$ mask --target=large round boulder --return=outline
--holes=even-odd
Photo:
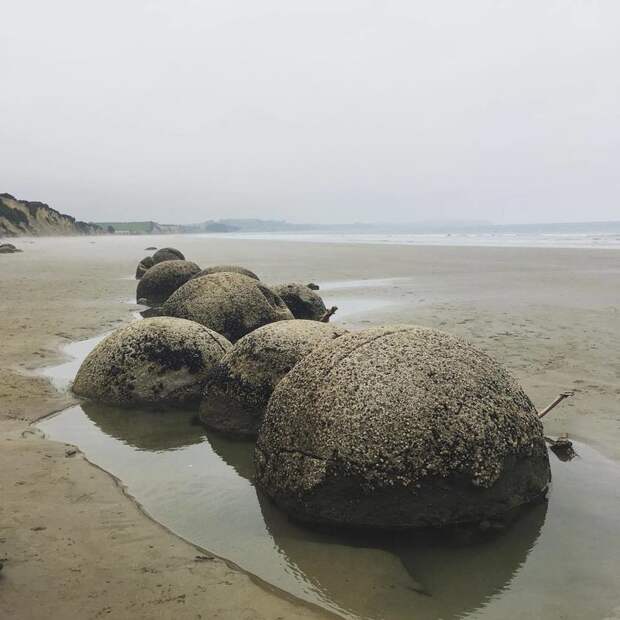
[[[241,338],[213,369],[205,385],[200,412],[201,421],[210,429],[242,436],[256,436],[268,401],[277,383],[303,358],[318,346],[342,335],[346,330],[330,324],[304,320],[288,320],[269,324],[255,330]]]
[[[264,325],[281,320],[293,319],[292,315],[282,300],[267,287],[258,281],[238,273],[218,273],[192,279],[176,290],[162,306],[163,315],[188,319],[209,327],[234,342],[246,334]]]
[[[313,290],[306,285],[298,283],[290,283],[272,287],[273,291],[280,296],[291,311],[294,317],[298,319],[305,319],[317,321],[321,319],[327,311],[327,309],[321,297]]]
[[[259,277],[255,273],[248,269],[241,266],[235,265],[217,265],[215,266],[207,267],[200,272],[197,277],[205,275],[210,275],[216,273],[239,273],[246,276],[259,281]]]
[[[171,294],[184,284],[200,271],[200,267],[191,261],[179,260],[172,260],[156,264],[147,271],[137,285],[137,289],[136,296],[137,300],[146,299],[149,305],[157,305],[162,303],[169,298]]]
[[[172,260],[185,260],[185,256],[181,252],[175,248],[166,247],[158,250],[153,254],[153,260],[155,265],[161,262]]]
[[[360,528],[401,529],[488,520],[544,495],[551,478],[541,422],[530,399],[502,366],[461,339],[435,330],[410,326],[386,326],[345,335],[318,348],[299,362],[277,385],[270,399],[254,452],[258,483],[283,509],[296,518],[311,523]]]
[[[181,404],[199,399],[208,372],[230,348],[231,344],[222,336],[203,326],[193,322],[174,318],[159,317],[137,321],[115,331],[96,346],[83,362],[73,384],[73,392],[80,396],[107,403],[125,405],[162,403]]]
[[[149,256],[142,259],[137,266],[136,271],[135,278],[139,280],[143,277],[148,270],[154,265],[153,258]]]

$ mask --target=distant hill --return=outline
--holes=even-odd
[[[164,232],[159,224],[153,221],[134,221],[130,222],[97,222],[97,225],[107,230],[112,229],[115,234],[160,234]]]
[[[106,230],[94,224],[80,221],[69,215],[63,214],[43,203],[19,200],[7,193],[1,193],[0,198],[0,236],[8,237],[25,236],[29,235],[36,236],[81,235],[104,234]]]
[[[325,224],[293,223],[283,220],[222,218],[194,224],[160,224],[152,221],[142,222],[98,222],[99,226],[106,228],[111,227],[116,234],[157,234],[174,233],[189,234],[212,233],[291,233],[386,234],[390,235],[399,234],[487,234],[491,235],[504,234],[561,234],[620,233],[620,221],[523,224],[512,224],[497,225],[486,221],[466,220],[426,221],[406,223],[366,223],[354,222],[347,224]]]
[[[180,225],[181,232],[190,233],[219,232],[266,233],[311,233],[356,233],[360,234],[412,232],[434,232],[440,230],[459,230],[464,227],[481,226],[488,226],[488,222],[469,221],[465,222],[458,221],[446,222],[425,222],[408,224],[372,223],[322,224],[298,223],[292,223],[285,220],[247,219],[224,218],[217,220],[210,220],[198,224]]]

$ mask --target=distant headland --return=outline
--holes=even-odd
[[[43,203],[20,200],[7,193],[1,193],[0,198],[0,237],[35,236],[82,235],[104,234],[110,231],[95,224],[80,221],[69,215],[63,214]]]

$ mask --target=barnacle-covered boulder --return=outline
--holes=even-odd
[[[261,326],[281,320],[293,319],[292,315],[283,301],[264,284],[247,276],[236,273],[224,272],[194,278],[176,290],[162,306],[162,313],[167,316],[172,316],[195,321],[212,329],[234,342],[246,334]]]
[[[244,267],[236,265],[216,265],[204,269],[195,277],[199,277],[205,275],[210,275],[216,273],[239,273],[246,276],[259,281],[259,277],[255,273],[248,269]]]
[[[177,318],[159,317],[137,321],[115,331],[96,346],[83,362],[73,384],[73,392],[80,396],[111,404],[128,405],[162,403],[181,404],[199,399],[208,372],[232,346],[226,338],[199,324]]]
[[[154,264],[152,256],[147,256],[140,261],[136,269],[135,278],[139,280],[143,277],[146,273]]]
[[[288,320],[269,324],[255,330],[240,339],[212,370],[206,382],[200,412],[201,421],[210,429],[242,436],[256,436],[269,398],[278,382],[292,369],[295,364],[318,346],[344,334],[344,329],[330,324],[304,320]]]
[[[279,506],[298,519],[312,523],[361,528],[402,529],[487,520],[544,495],[551,478],[541,422],[532,403],[514,379],[501,365],[463,340],[436,330],[410,326],[385,326],[345,335],[314,350],[294,367],[274,389],[261,427],[255,451],[257,482]]]
[[[296,319],[305,319],[318,321],[323,317],[327,310],[322,298],[312,289],[306,285],[298,283],[290,283],[272,287],[272,290],[281,297]]]
[[[166,247],[158,250],[153,254],[153,260],[155,264],[166,261],[173,260],[185,260],[185,256],[178,249]]]
[[[200,272],[200,267],[196,264],[190,261],[182,260],[171,260],[156,264],[149,269],[138,283],[136,295],[137,300],[146,299],[149,305],[155,305],[163,303],[170,295],[189,280],[196,274]]]

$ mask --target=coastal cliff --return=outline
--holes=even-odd
[[[33,236],[80,235],[103,234],[107,231],[98,225],[79,221],[73,217],[59,212],[43,203],[18,200],[10,194],[2,193],[0,197],[0,237]]]

